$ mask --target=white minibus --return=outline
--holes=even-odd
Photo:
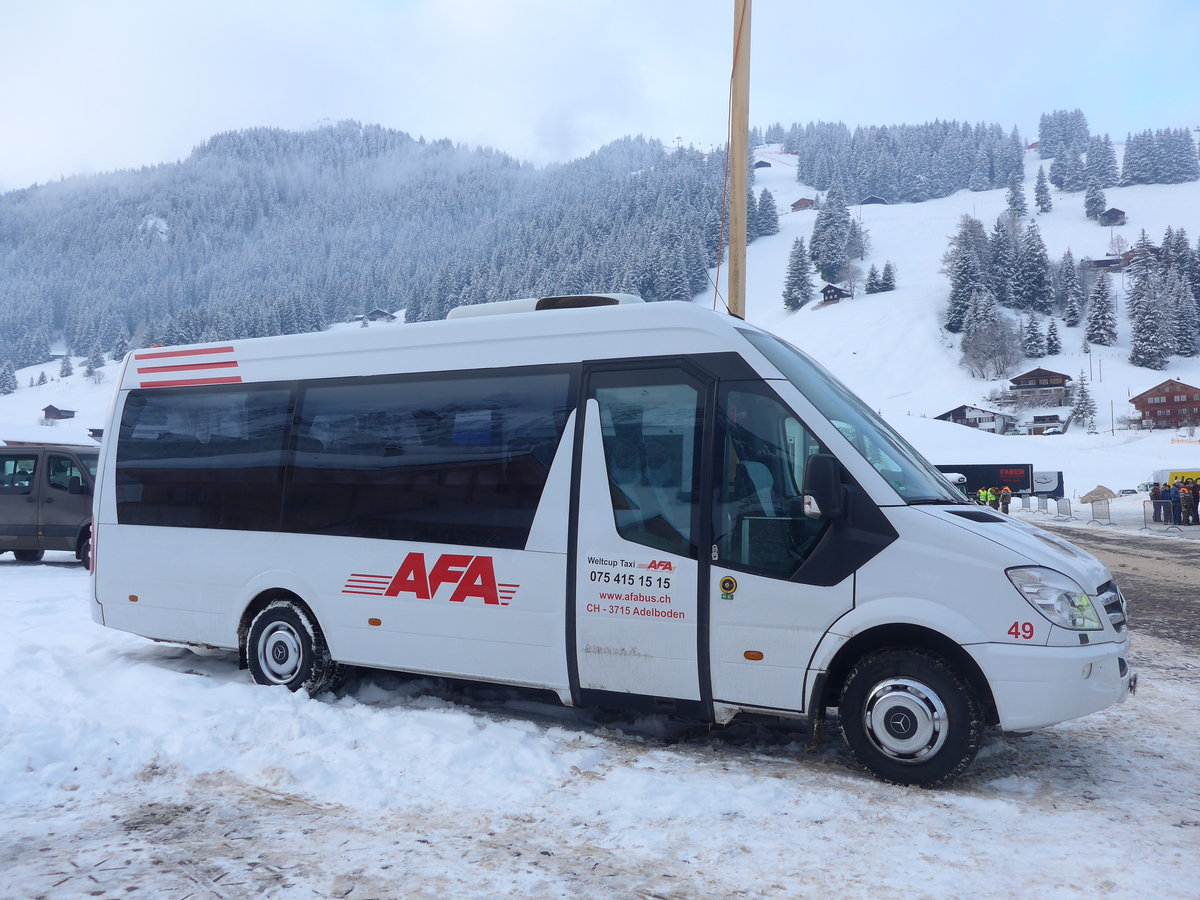
[[[94,514],[93,617],[102,624],[158,640],[236,650],[255,682],[315,693],[337,684],[344,666],[364,666],[552,690],[566,704],[640,704],[698,712],[720,725],[745,712],[806,719],[815,735],[830,708],[855,758],[883,780],[914,785],[947,784],[971,765],[987,726],[1020,733],[1105,709],[1132,691],[1125,600],[1104,564],[1053,535],[972,504],[877,415],[804,353],[762,329],[691,305],[604,295],[509,302],[463,309],[444,321],[135,351],[128,356],[105,433]]]

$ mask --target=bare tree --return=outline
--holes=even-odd
[[[862,282],[863,274],[861,267],[855,264],[849,263],[842,268],[842,282],[850,293],[852,297],[856,295],[858,286]]]
[[[964,336],[962,343],[962,363],[975,378],[997,378],[1008,374],[1024,358],[1021,343],[1021,334],[1019,326],[1003,317],[991,328],[976,330]]]

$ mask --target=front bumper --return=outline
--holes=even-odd
[[[968,648],[983,670],[991,686],[1001,728],[1006,731],[1028,731],[1087,715],[1123,702],[1137,688],[1137,678],[1128,663],[1129,642],[1077,647],[1042,647],[1001,644],[974,645]]]

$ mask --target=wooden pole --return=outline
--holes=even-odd
[[[751,36],[751,0],[735,0],[733,63],[730,92],[730,218],[728,294],[730,315],[745,319],[747,214],[749,151],[748,145],[749,75]]]

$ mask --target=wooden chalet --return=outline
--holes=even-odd
[[[1104,211],[1099,217],[1099,224],[1103,226],[1117,226],[1126,224],[1126,214],[1124,211],[1114,207]]]
[[[759,160],[754,163],[753,168],[758,169],[771,167],[771,163],[765,160]]]
[[[1084,260],[1084,265],[1098,271],[1107,272],[1121,272],[1127,265],[1127,261],[1121,256],[1110,255],[1101,258]]]
[[[811,198],[801,198],[791,204],[791,211],[800,211],[810,209],[815,206],[815,200]]]
[[[1010,380],[1013,390],[1039,390],[1051,388],[1063,388],[1072,380],[1071,376],[1039,367],[1035,369],[1014,377]]]
[[[872,195],[861,199],[859,205],[888,205],[888,201],[885,199],[875,195]]]
[[[382,309],[376,308],[362,316],[356,316],[355,321],[362,321],[364,318],[371,322],[392,322],[396,320],[396,316]]]
[[[1011,386],[1004,399],[1011,401],[1019,400],[1028,405],[1047,406],[1061,406],[1069,402],[1071,376],[1039,367],[1009,379]]]
[[[847,299],[853,296],[851,292],[832,284],[827,283],[820,291],[826,303],[834,303],[838,302],[842,299]]]
[[[1149,428],[1172,428],[1200,423],[1200,387],[1195,387],[1174,379],[1169,379],[1129,399],[1136,409],[1143,426]]]
[[[1016,423],[1016,416],[1006,413],[998,412],[967,405],[963,405],[935,417],[936,419],[1002,435]]]
[[[43,408],[43,417],[46,421],[73,419],[77,413],[74,410],[60,409],[52,405]]]

